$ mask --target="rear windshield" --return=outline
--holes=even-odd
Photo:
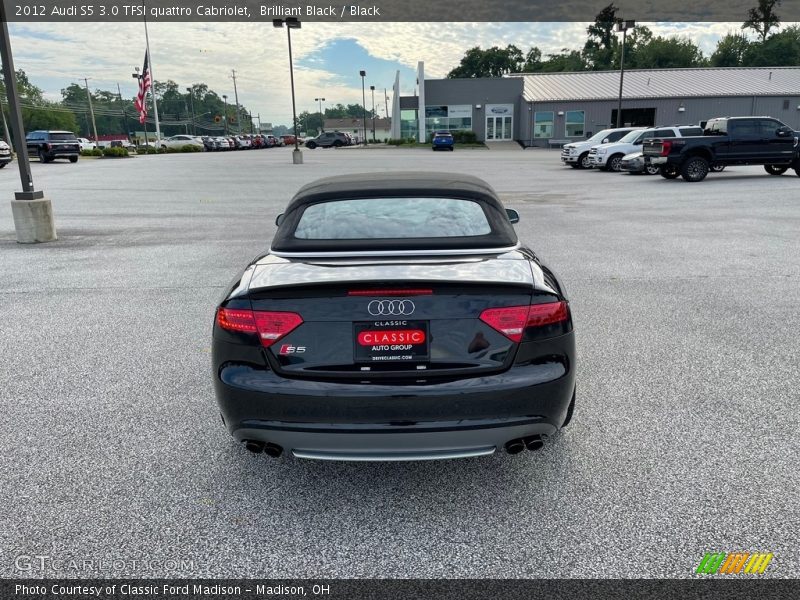
[[[77,141],[76,137],[71,133],[50,133],[50,139],[54,141]]]
[[[464,199],[400,197],[402,198],[352,199],[324,202],[310,205],[304,211],[294,231],[294,238],[308,240],[402,239],[417,238],[441,238],[488,235],[492,228],[481,205],[475,201]]]

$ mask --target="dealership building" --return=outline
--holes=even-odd
[[[473,130],[481,142],[516,142],[524,146],[547,146],[585,138],[616,123],[620,80],[620,71],[603,71],[515,74],[500,78],[444,79],[424,79],[424,63],[418,64],[417,91],[415,96],[400,96],[399,71],[395,79],[392,127],[392,137],[425,140],[436,130]],[[709,68],[628,70],[623,74],[622,123],[628,126],[646,126],[693,125],[718,116],[767,115],[775,118],[800,131],[800,67],[766,67],[762,68]]]

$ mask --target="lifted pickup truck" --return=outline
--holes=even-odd
[[[702,136],[677,138],[655,138],[644,141],[643,154],[647,163],[657,165],[662,178],[672,179],[682,176],[687,182],[701,182],[707,175],[712,165],[764,165],[766,172],[772,175],[781,175],[792,167],[800,177],[800,150],[798,133],[776,119],[769,117],[728,117],[711,119],[707,122]]]

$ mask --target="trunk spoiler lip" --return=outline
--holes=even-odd
[[[341,251],[323,252],[317,251],[301,252],[279,251],[270,248],[269,254],[281,258],[291,259],[296,258],[379,258],[427,256],[440,257],[455,256],[500,255],[520,249],[522,243],[518,242],[511,246],[491,248],[447,249],[415,250],[390,250],[368,251]]]

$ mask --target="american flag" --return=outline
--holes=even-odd
[[[144,124],[147,116],[146,95],[151,86],[151,78],[148,61],[148,55],[146,51],[145,56],[143,70],[142,74],[139,78],[139,89],[137,97],[135,101],[135,107],[140,116],[139,119],[140,123]]]

